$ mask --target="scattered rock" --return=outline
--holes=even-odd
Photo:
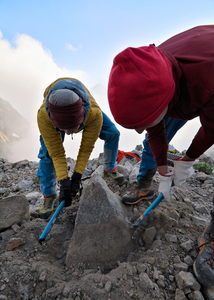
[[[93,300],[100,299],[105,300],[114,299],[159,300],[170,299],[181,300],[190,299],[209,300],[214,299],[214,291],[203,286],[196,280],[192,271],[192,265],[198,254],[197,239],[204,229],[210,219],[210,210],[213,205],[213,176],[197,172],[181,187],[173,187],[172,203],[168,203],[163,200],[140,227],[135,228],[131,225],[139,218],[158,195],[158,173],[154,178],[154,185],[155,197],[149,201],[141,201],[135,205],[123,205],[120,200],[123,195],[132,191],[136,186],[136,178],[139,168],[139,164],[135,159],[123,158],[119,164],[119,171],[125,175],[125,182],[119,185],[109,177],[103,175],[103,154],[97,159],[89,160],[83,176],[83,191],[81,197],[77,195],[73,200],[71,206],[63,209],[43,244],[39,244],[39,238],[49,220],[42,220],[34,213],[42,203],[42,195],[40,189],[40,183],[36,175],[39,163],[25,160],[16,163],[12,163],[0,158],[0,300],[46,299]],[[73,172],[75,165],[75,159],[67,158],[70,177]],[[133,151],[141,156],[142,144]]]

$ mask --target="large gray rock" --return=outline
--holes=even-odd
[[[123,260],[131,250],[132,246],[132,231],[126,221],[125,222],[126,217],[121,204],[114,193],[110,190],[103,179],[98,175],[92,177],[88,184],[84,189],[81,197],[79,209],[77,215],[74,232],[69,247],[66,258],[66,264],[68,268],[79,263],[86,263],[92,266],[99,264],[105,267],[110,267],[116,264],[117,260]]]
[[[24,195],[21,195],[17,196],[12,196],[4,198],[0,200],[0,230],[7,228],[16,223],[20,223],[23,220],[28,218],[29,216],[29,205],[28,201]]]

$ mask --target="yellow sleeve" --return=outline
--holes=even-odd
[[[68,176],[67,162],[64,149],[60,131],[56,131],[56,130],[47,113],[44,106],[38,110],[37,119],[37,121],[40,133],[43,139],[49,155],[52,158],[54,166],[56,172],[57,180],[59,181],[67,178]]]

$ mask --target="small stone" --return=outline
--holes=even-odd
[[[156,260],[155,259],[154,257],[149,257],[148,259],[148,263],[152,265],[154,265]]]
[[[131,290],[129,293],[129,297],[132,298],[134,295],[134,291]]]
[[[177,211],[173,210],[171,210],[168,214],[171,220],[172,219],[173,219],[177,221],[179,220],[179,213]]]
[[[102,289],[104,285],[101,281],[99,284],[98,282],[98,287]]]
[[[154,280],[158,280],[159,279],[159,275],[161,272],[157,270],[155,270],[153,274],[153,278]]]
[[[193,300],[204,300],[204,298],[201,292],[199,291],[194,291],[188,294],[188,299]]]
[[[177,255],[176,255],[174,259],[174,263],[180,263],[181,261],[180,257]]]
[[[187,299],[184,293],[181,289],[176,289],[175,296],[175,300],[186,300]]]
[[[147,267],[147,266],[148,265],[144,264],[139,263],[137,266],[137,270],[139,274],[146,271]]]
[[[108,292],[110,292],[112,287],[112,282],[108,281],[105,285],[105,290]]]
[[[127,283],[129,283],[130,287],[134,287],[134,284],[132,279],[127,281],[129,282]]]
[[[180,245],[184,251],[189,252],[192,248],[192,241],[189,240],[181,244]]]
[[[146,229],[143,235],[143,239],[144,241],[147,245],[151,245],[154,239],[156,234],[156,230],[155,227],[151,227],[151,228]]]
[[[48,272],[44,271],[40,274],[39,279],[40,281],[44,282],[46,279],[47,273]]]
[[[157,282],[157,283],[160,288],[164,288],[165,286],[165,284],[163,280],[159,279]]]
[[[192,203],[190,199],[189,198],[185,198],[183,199],[186,204],[190,207],[192,207]]]
[[[133,208],[133,212],[134,214],[138,214],[139,213],[137,208]]]
[[[178,287],[183,290],[186,288],[191,288],[191,290],[200,290],[201,286],[195,278],[192,273],[188,272],[181,271],[176,275],[176,279]]]
[[[184,262],[190,266],[192,266],[194,262],[192,258],[190,256],[186,256],[184,259]]]
[[[180,263],[174,264],[175,269],[179,270],[180,271],[187,271],[189,266],[185,263],[181,262]]]
[[[147,289],[152,289],[154,288],[154,284],[147,274],[146,273],[142,273],[139,275],[141,286],[141,288],[146,290]]]
[[[168,234],[166,232],[165,236],[166,240],[170,242],[177,243],[178,239],[177,241],[177,236],[176,235]]]
[[[6,288],[6,285],[4,283],[0,288],[1,292],[2,291]]]
[[[24,240],[21,238],[11,238],[8,243],[6,250],[9,251],[14,250],[12,249],[16,248],[21,245],[24,244]]]
[[[15,233],[16,232],[17,233],[21,231],[21,228],[16,224],[14,224],[11,226]]]

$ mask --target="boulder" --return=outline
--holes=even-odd
[[[21,195],[17,196],[12,196],[6,197],[0,200],[0,230],[5,229],[15,224],[19,223],[23,220],[28,218],[29,216],[29,204],[27,199],[24,195]]]
[[[86,263],[91,266],[99,264],[105,268],[109,268],[115,265],[119,259],[121,262],[129,254],[132,247],[132,231],[129,225],[126,221],[126,215],[120,202],[112,191],[108,187],[105,181],[98,175],[94,175],[89,181],[82,194],[75,224],[74,232],[66,256],[66,264],[68,268],[79,263]]]

